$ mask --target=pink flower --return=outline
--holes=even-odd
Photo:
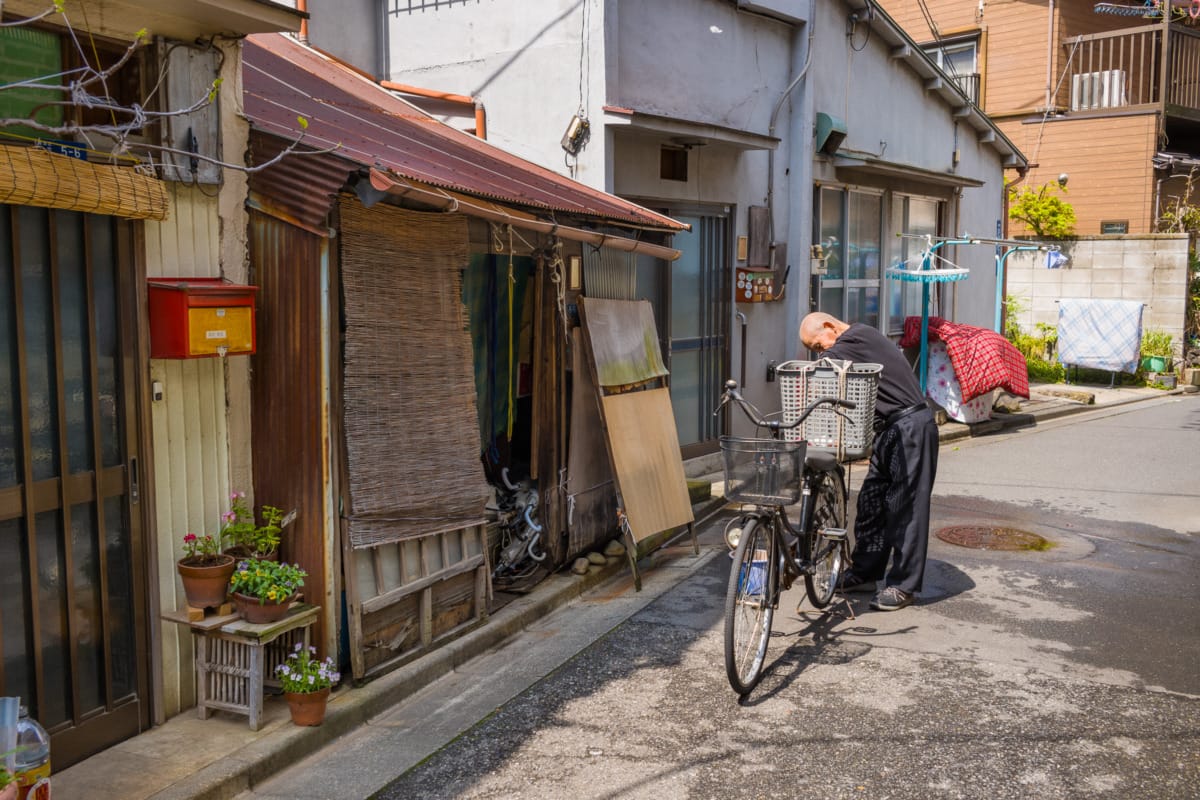
[[[227,522],[227,523],[235,521],[236,515],[234,511],[230,510],[230,511],[225,512],[222,516],[223,521]]]
[[[189,544],[193,543],[197,540],[197,536],[193,533],[187,533],[183,539],[184,544]]]

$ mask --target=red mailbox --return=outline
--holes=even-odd
[[[254,302],[257,286],[233,284],[219,278],[148,278],[151,358],[194,358],[255,353],[256,345]]]

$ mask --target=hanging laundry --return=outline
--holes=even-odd
[[[1059,303],[1059,316],[1057,329],[1059,361],[1065,365],[1131,373],[1135,372],[1139,361],[1142,332],[1143,303],[1134,301],[1087,299],[1061,299]]]
[[[1046,257],[1046,268],[1051,269],[1057,269],[1066,265],[1069,261],[1069,257],[1060,251],[1048,251]]]

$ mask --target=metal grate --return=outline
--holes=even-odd
[[[395,15],[406,13],[411,14],[418,11],[436,10],[457,5],[468,5],[472,0],[394,0],[390,14]],[[480,0],[474,0],[475,4],[479,4]]]
[[[1038,534],[1013,528],[985,525],[962,525],[943,528],[934,534],[943,541],[960,546],[974,549],[1016,551],[1027,550],[1042,551],[1053,547],[1050,542]]]

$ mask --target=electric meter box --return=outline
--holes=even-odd
[[[232,284],[219,278],[154,278],[148,280],[151,358],[180,359],[254,354],[256,347],[255,320],[255,296],[258,286]]]

